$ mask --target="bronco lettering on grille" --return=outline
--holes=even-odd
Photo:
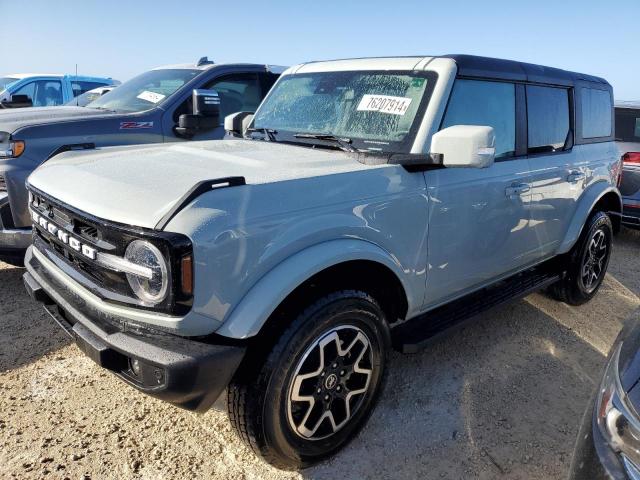
[[[91,260],[96,260],[97,253],[96,249],[83,243],[78,239],[70,235],[60,227],[44,217],[35,212],[31,211],[31,215],[34,223],[39,226],[62,243],[69,246],[72,249],[80,253]]]

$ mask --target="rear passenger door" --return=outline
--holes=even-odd
[[[573,92],[570,88],[533,85],[526,85],[527,113],[527,150],[531,170],[528,182],[531,187],[531,229],[536,250],[536,256],[543,257],[553,255],[562,240],[575,211],[577,199],[582,191],[585,177],[585,166],[573,146],[574,138]]]
[[[430,199],[427,280],[425,307],[430,307],[478,288],[512,271],[520,269],[531,261],[532,243],[529,228],[530,191],[527,183],[529,164],[522,146],[524,122],[524,86],[506,82],[466,79],[456,79],[441,128],[457,125],[486,125],[494,128],[496,137],[496,161],[492,166],[483,169],[467,168],[447,168],[424,172]]]

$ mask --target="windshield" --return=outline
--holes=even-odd
[[[101,87],[89,91],[79,95],[63,105],[70,106],[79,106],[83,107],[95,100],[99,98],[113,89],[114,88],[108,87]]]
[[[198,70],[180,69],[161,69],[146,72],[124,83],[108,94],[100,97],[87,105],[88,108],[97,108],[126,113],[145,111],[159,105],[177,90],[202,72]]]
[[[4,90],[11,84],[19,80],[17,79],[19,78],[9,77],[0,77],[0,91]]]
[[[409,152],[434,82],[433,74],[422,72],[359,71],[355,72],[327,72],[291,75],[283,77],[274,87],[257,112],[254,121],[253,128],[274,130],[277,134],[277,140],[293,141],[300,133],[330,135],[350,140],[356,149],[383,152]]]

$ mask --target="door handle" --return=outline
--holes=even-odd
[[[581,180],[585,179],[585,174],[579,171],[572,171],[567,177],[567,181],[570,183],[575,183]]]
[[[522,183],[520,184],[514,184],[506,188],[505,191],[507,197],[512,198],[519,196],[530,191],[532,187],[526,183]]]

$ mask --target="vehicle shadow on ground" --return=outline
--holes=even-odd
[[[32,300],[27,294],[23,285],[22,276],[26,270],[9,266],[0,262],[0,372],[18,368],[22,366],[33,362],[49,352],[56,350],[72,342],[60,329],[44,310],[40,304]]]
[[[570,463],[575,437],[586,405],[599,377],[606,355],[581,338],[580,332],[560,323],[544,310],[547,300],[535,295],[483,315],[422,353],[410,356],[392,355],[389,379],[381,400],[366,428],[344,451],[328,462],[302,473],[305,477],[315,479],[334,478],[337,471],[344,478],[527,478],[565,478]],[[601,344],[610,345],[622,324],[622,319],[613,319],[611,328],[601,331]]]

